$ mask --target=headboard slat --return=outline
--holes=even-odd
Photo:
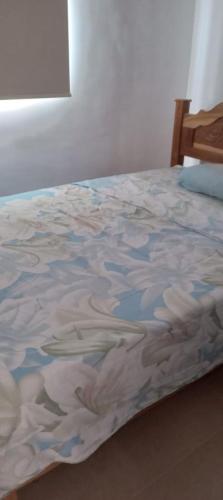
[[[195,114],[188,114],[184,119],[184,127],[190,128],[197,129],[198,127],[211,125],[219,119],[223,117],[223,103],[221,103],[212,109],[213,110],[207,111],[201,110],[199,113]]]

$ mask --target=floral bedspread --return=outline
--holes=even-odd
[[[178,186],[179,169],[163,169],[154,171],[118,176],[62,186],[0,199],[0,498],[54,462],[76,463],[87,458],[110,436],[139,411],[186,384],[198,378],[223,362],[223,202],[188,192]]]

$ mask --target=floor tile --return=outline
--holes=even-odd
[[[211,440],[204,444],[166,474],[165,474],[158,480],[135,495],[131,500],[140,500],[146,498],[150,500],[223,500],[223,482],[222,478],[223,468],[223,431],[217,434]]]
[[[206,384],[212,387],[212,389],[217,391],[219,396],[223,398],[223,366],[211,372],[208,376],[203,378],[204,381],[206,381]]]

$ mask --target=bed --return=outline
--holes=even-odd
[[[223,201],[186,191],[177,184],[184,155],[223,163],[223,106],[195,115],[189,115],[189,101],[177,100],[171,164],[180,166],[76,183],[0,199],[0,397],[0,498],[15,499],[19,487],[61,462],[76,463],[86,459],[106,440],[132,418],[159,401],[208,373],[223,362]]]

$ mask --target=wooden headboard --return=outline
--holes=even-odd
[[[211,110],[207,111],[202,110],[196,114],[189,114],[191,100],[176,99],[176,105],[175,116],[172,147],[171,166],[182,165],[184,160],[184,156],[188,156],[194,158],[209,162],[218,163],[223,163],[223,103],[219,104]]]

